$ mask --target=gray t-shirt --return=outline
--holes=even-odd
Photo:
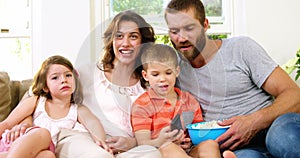
[[[181,71],[178,82],[182,90],[188,91],[193,94],[200,103],[203,111],[204,118],[206,121],[213,120],[226,119],[234,116],[248,114],[252,113],[269,105],[273,102],[273,97],[263,90],[261,87],[267,78],[278,65],[271,59],[262,47],[253,40],[247,37],[242,36],[223,40],[221,47],[211,61],[201,68],[192,68],[188,62],[184,60],[180,60]]]

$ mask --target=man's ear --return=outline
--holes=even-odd
[[[142,70],[142,75],[145,80],[148,81],[147,74],[148,73],[144,70]]]
[[[176,71],[176,77],[178,77],[180,73],[180,66],[177,66]]]

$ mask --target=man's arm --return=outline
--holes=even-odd
[[[279,116],[286,113],[293,112],[300,113],[300,90],[299,86],[295,83],[285,71],[279,67],[278,67],[274,69],[274,70],[271,74],[267,79],[263,85],[262,88],[270,94],[275,97],[275,99],[273,103],[269,106],[254,113],[253,112],[253,117],[256,118],[261,118],[256,122],[260,125],[260,129],[263,129],[269,127],[272,122]]]
[[[300,113],[300,89],[294,81],[290,77],[286,72],[279,67],[276,67],[274,70],[266,80],[262,86],[264,90],[275,97],[275,101],[269,106],[251,114],[247,115],[233,117],[229,119],[222,122],[221,125],[231,125],[231,127],[228,131],[215,140],[219,142],[224,142],[221,146],[221,148],[228,148],[232,150],[236,149],[237,147],[241,147],[248,144],[253,137],[260,131],[270,126],[273,121],[279,116],[286,113],[291,112],[295,112]]]

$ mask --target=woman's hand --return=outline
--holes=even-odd
[[[114,136],[114,137],[107,138],[105,141],[105,142],[108,146],[109,148],[113,150],[113,153],[121,152],[126,151],[136,146],[137,144],[136,140],[135,138],[127,137],[118,136]]]
[[[19,124],[10,129],[7,133],[6,136],[7,143],[15,141],[16,139],[24,134],[27,128],[31,127],[31,124],[27,123],[22,123],[20,124]]]

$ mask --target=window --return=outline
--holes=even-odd
[[[95,10],[102,9],[102,15],[105,15],[110,18],[115,16],[119,12],[125,10],[130,9],[134,10],[145,18],[147,22],[148,22],[154,27],[156,34],[167,34],[168,29],[165,23],[164,16],[164,10],[170,0],[147,0],[149,1],[141,0],[126,0],[128,1],[120,0],[107,0],[106,5],[107,9],[99,8]],[[202,0],[206,10],[206,15],[209,20],[210,24],[210,29],[208,30],[208,34],[231,34],[232,30],[231,18],[232,2],[231,0]],[[97,19],[97,14],[96,17]]]
[[[32,70],[31,39],[30,40],[31,33],[31,29],[30,25],[31,19],[30,0],[0,0],[0,17],[1,21],[0,26],[1,31],[0,34],[0,71],[5,71],[9,73],[11,79],[16,80],[21,79],[32,78]]]

